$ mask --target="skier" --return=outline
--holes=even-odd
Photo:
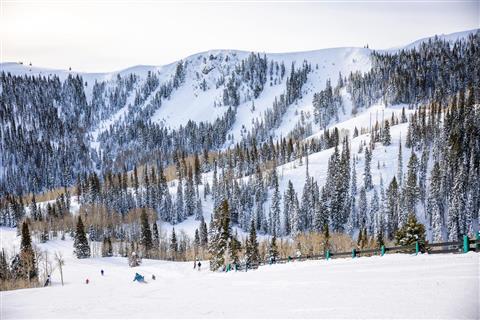
[[[156,278],[154,274],[152,274],[152,280],[156,280]]]
[[[196,266],[196,260],[195,258],[193,266],[195,270]]]
[[[200,271],[201,267],[201,263],[202,262],[198,261],[198,269],[196,270]]]
[[[89,283],[89,279],[87,277],[86,282],[87,286]]]
[[[102,268],[101,273],[102,277],[104,274],[104,270]]]
[[[44,285],[45,287],[50,285],[51,284],[51,280],[50,275],[48,275],[46,281]]]

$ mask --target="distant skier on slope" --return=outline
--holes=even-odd
[[[46,281],[44,285],[45,287],[50,285],[51,284],[51,280],[50,275],[48,275]]]
[[[104,270],[102,268],[101,273],[101,275],[104,276]]]
[[[202,262],[198,261],[198,271],[200,271],[201,267],[201,263]]]

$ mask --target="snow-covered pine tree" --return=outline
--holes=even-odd
[[[376,188],[374,188],[373,191],[373,195],[371,199],[369,211],[369,218],[368,223],[367,230],[370,235],[375,235],[378,233],[379,225],[378,216],[380,208],[379,199],[378,193]]]
[[[270,224],[269,233],[274,234],[280,234],[280,204],[281,198],[279,190],[278,181],[277,175],[274,175],[273,183],[274,189],[271,201],[270,214]]]
[[[448,237],[449,241],[456,241],[461,239],[462,233],[462,225],[461,217],[464,213],[465,207],[465,191],[464,187],[465,179],[464,169],[462,165],[459,169],[456,175],[455,175],[452,192],[450,199],[448,215],[447,217]]]
[[[364,186],[367,191],[371,190],[373,187],[371,172],[371,167],[372,153],[371,149],[367,147],[365,150],[365,158],[364,177]]]
[[[368,210],[368,206],[365,187],[360,188],[359,204],[358,211],[359,226],[360,230],[362,230],[367,227],[368,218],[367,216]]]
[[[85,232],[83,222],[80,216],[79,216],[77,220],[75,236],[74,241],[74,252],[77,257],[77,258],[81,259],[82,258],[86,258],[90,257],[90,248]]]
[[[418,160],[416,153],[412,151],[410,159],[409,159],[406,184],[404,190],[405,211],[409,213],[408,214],[416,212],[416,206],[419,196],[419,192],[417,182]],[[401,227],[406,221],[406,215],[401,215],[399,223]]]
[[[441,183],[442,179],[439,162],[435,162],[432,169],[430,179],[430,188],[428,196],[427,205],[428,210],[427,212],[431,220],[432,232],[432,237],[434,242],[440,242],[443,237],[443,224],[444,206],[444,202],[442,196],[442,187]]]
[[[258,247],[258,243],[256,233],[255,222],[256,221],[252,220],[250,225],[250,229],[249,236],[246,241],[245,254],[246,263],[251,267],[257,265],[260,260],[260,256]]]
[[[276,261],[279,255],[279,254],[276,242],[276,236],[275,232],[272,236],[270,243],[269,241],[268,255],[270,259],[274,262]]]
[[[390,126],[390,124],[388,120],[385,120],[385,122],[382,134],[382,142],[384,146],[389,146],[391,143]]]
[[[418,241],[422,253],[425,249],[425,229],[424,225],[418,222],[416,217],[414,214],[410,214],[407,219],[407,223],[397,231],[395,235],[396,245],[406,246],[411,245]]]
[[[141,237],[140,241],[143,247],[143,251],[144,257],[149,258],[150,256],[151,250],[153,246],[152,234],[151,232],[149,223],[146,209],[144,207],[141,212],[140,220],[141,230]]]
[[[170,259],[174,261],[177,259],[178,255],[178,244],[176,235],[175,230],[175,228],[172,228],[172,234],[170,240],[169,250],[170,254]]]
[[[209,241],[208,245],[208,249],[210,256],[210,270],[215,271],[224,266],[227,251],[229,243],[231,237],[230,218],[228,202],[227,200],[222,200],[220,207],[216,208],[213,219],[213,222],[211,226]]]
[[[200,244],[202,248],[206,249],[208,244],[208,234],[207,225],[204,219],[203,215],[202,214],[199,225],[200,240]]]
[[[386,207],[385,205],[387,222],[386,229],[386,235],[388,239],[392,239],[395,233],[398,228],[398,224],[399,206],[398,201],[399,194],[398,185],[395,177],[394,176],[386,191]]]
[[[178,182],[177,189],[177,193],[175,203],[175,213],[173,221],[172,219],[172,224],[176,224],[182,222],[184,219],[184,211],[185,209],[183,195],[183,187],[182,182],[180,179]]]
[[[28,224],[25,220],[22,224],[21,235],[20,253],[17,256],[12,263],[12,270],[14,277],[18,277],[31,281],[37,277],[38,273],[36,257],[33,249],[31,237]]]

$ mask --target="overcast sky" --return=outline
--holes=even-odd
[[[266,52],[279,52],[300,51],[343,46],[363,46],[368,43],[371,48],[387,48],[409,43],[414,40],[435,34],[450,33],[480,27],[480,0],[466,1],[309,1],[136,1],[45,1],[41,0],[31,1],[0,0],[1,4],[0,30],[1,48],[1,62],[20,61],[38,66],[87,71],[112,71],[139,64],[159,65],[171,62],[195,53],[211,49],[237,49]]]

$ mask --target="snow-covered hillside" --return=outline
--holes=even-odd
[[[422,255],[418,256],[399,254],[377,257],[299,262],[261,267],[257,270],[247,272],[213,273],[208,271],[208,263],[204,262],[201,271],[193,270],[191,262],[175,262],[144,260],[140,267],[129,268],[126,258],[96,258],[79,260],[72,256],[72,240],[55,240],[39,246],[43,250],[63,253],[66,262],[63,270],[65,286],[61,285],[58,267],[52,272],[52,287],[1,292],[2,305],[0,315],[1,319],[54,318],[282,318],[400,318],[473,319],[478,317],[479,285],[478,271],[479,255],[473,252],[465,255]],[[14,244],[14,230],[1,228],[2,246]],[[145,276],[147,283],[143,284],[132,281],[136,272]],[[100,275],[101,268],[105,271],[105,276]],[[91,283],[85,284],[87,277]],[[156,280],[151,280],[154,273]]]
[[[222,103],[222,99],[224,87],[218,83],[224,78],[228,78],[236,66],[249,56],[249,52],[233,50],[212,50],[190,56],[182,60],[186,66],[185,81],[162,105],[151,117],[152,121],[170,128],[177,128],[190,120],[197,121],[212,121],[224,114],[227,109]],[[359,48],[335,48],[306,52],[270,54],[265,54],[267,60],[285,64],[285,75],[290,75],[292,63],[298,68],[305,60],[312,65],[313,70],[304,86],[304,96],[289,111],[285,118],[284,123],[276,132],[278,136],[288,134],[300,118],[300,111],[312,112],[312,94],[325,88],[325,83],[329,78],[335,84],[340,74],[345,76],[354,71],[369,71],[371,49]],[[133,104],[136,90],[140,90],[145,83],[148,73],[157,74],[160,84],[172,79],[178,61],[164,66],[138,66],[111,73],[78,73],[84,79],[87,101],[91,101],[93,83],[106,81],[108,85],[114,85],[117,75],[124,76],[135,74],[139,79],[123,107],[98,124],[92,132],[92,146],[98,150],[97,136],[112,125],[125,119],[129,106]],[[261,121],[265,111],[285,90],[286,76],[276,81],[268,81],[260,95],[256,99],[247,90],[239,103],[236,121],[231,131],[237,142],[241,137],[242,132],[251,130],[253,121],[257,119]],[[43,76],[58,75],[61,80],[65,79],[68,75],[77,73],[63,70],[52,70],[13,63],[3,63],[0,70],[19,75],[38,75]],[[139,108],[144,109],[161,88],[157,86]],[[252,104],[256,107],[252,111]]]

